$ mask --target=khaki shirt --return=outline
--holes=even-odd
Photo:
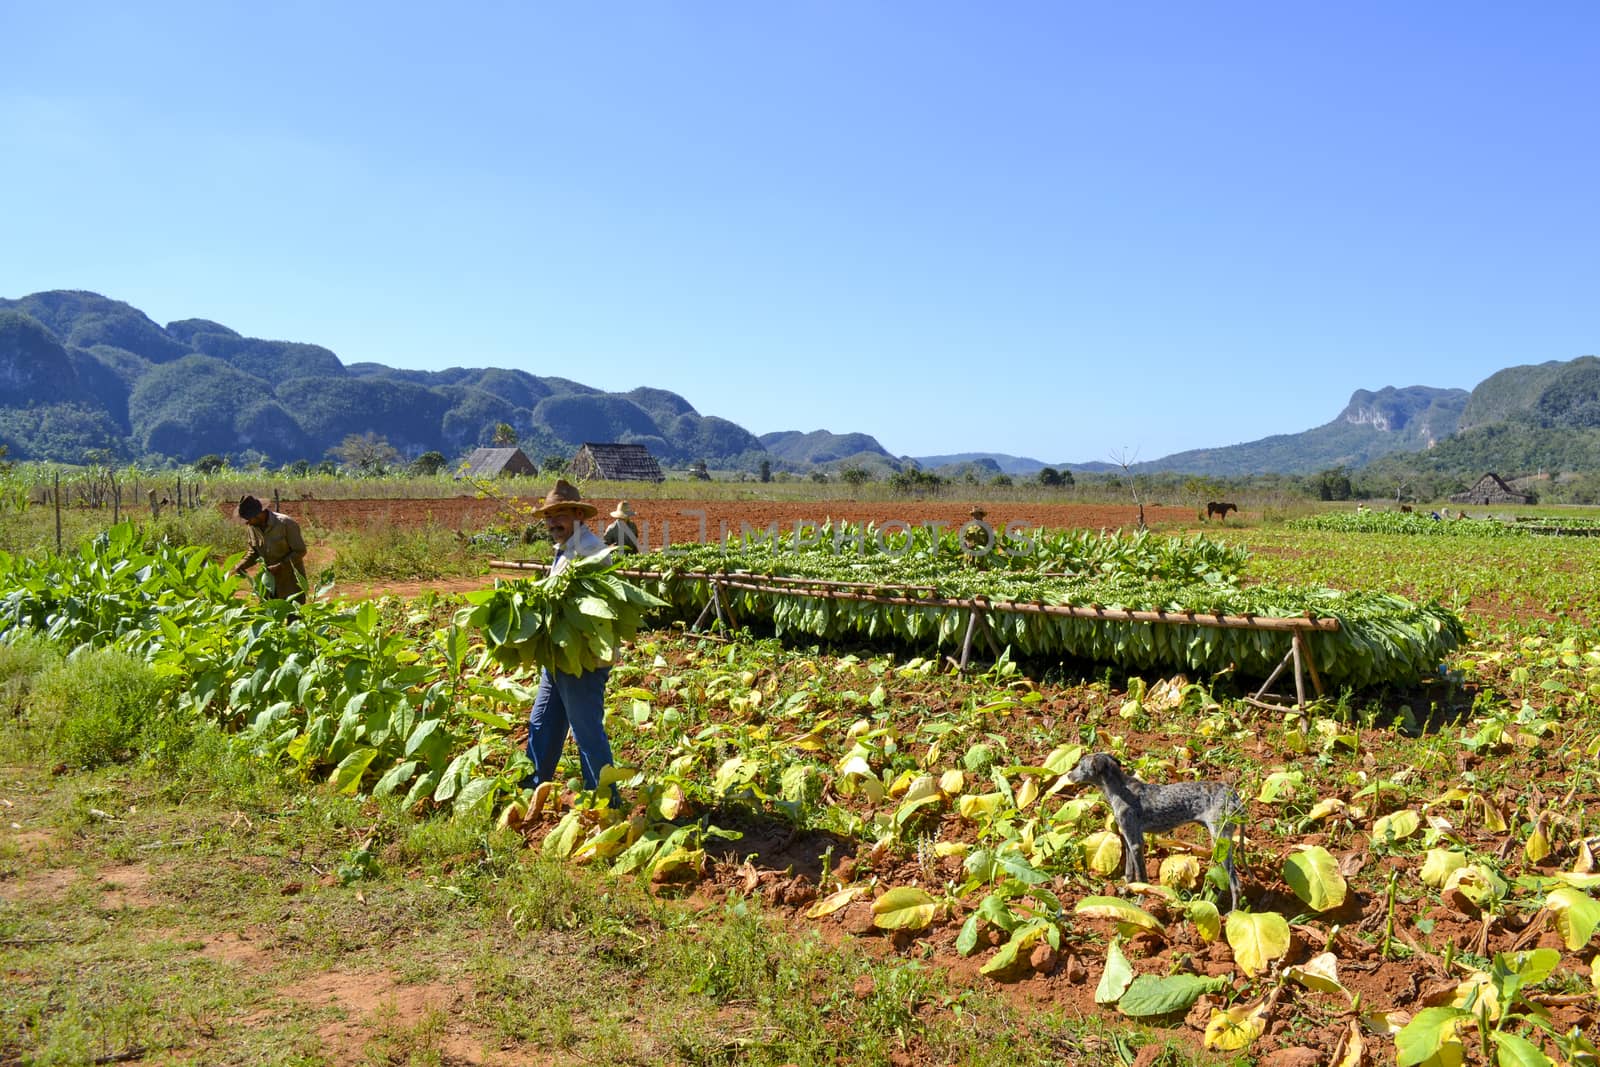
[[[250,542],[250,551],[240,567],[246,567],[259,560],[269,568],[277,567],[286,562],[291,562],[302,568],[307,548],[298,523],[288,516],[268,510],[265,527],[246,526]]]

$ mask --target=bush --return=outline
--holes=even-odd
[[[25,710],[29,694],[41,674],[60,663],[60,655],[50,642],[30,630],[22,630],[13,634],[9,641],[0,642],[0,715],[7,721],[21,716]]]
[[[70,767],[91,768],[127,761],[140,755],[156,735],[167,682],[148,665],[114,648],[79,653],[39,674],[28,701],[35,731],[52,757]]]

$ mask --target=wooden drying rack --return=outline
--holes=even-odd
[[[672,573],[672,578],[707,582],[711,596],[690,629],[699,630],[712,615],[725,626],[734,626],[733,616],[722,595],[726,589],[770,595],[906,606],[965,609],[970,612],[958,660],[952,657],[951,662],[962,671],[967,670],[974,640],[981,635],[995,656],[1000,654],[999,643],[986,619],[989,612],[999,612],[1225,629],[1240,629],[1291,633],[1291,648],[1253,695],[1243,699],[1255,706],[1276,710],[1304,710],[1307,674],[1318,698],[1326,693],[1306,636],[1313,632],[1338,632],[1341,624],[1332,617],[1225,615],[1187,611],[1137,610],[1002,600],[983,597],[957,598],[939,597],[935,586],[886,582],[854,582],[761,574],[695,571]],[[1296,700],[1292,705],[1269,697],[1269,691],[1286,670],[1292,668]],[[491,560],[489,566],[502,569],[548,571],[548,563]],[[661,572],[619,568],[614,573],[630,578],[661,582],[669,576]]]

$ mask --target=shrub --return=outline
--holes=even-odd
[[[52,757],[70,767],[92,768],[129,760],[141,754],[158,726],[167,682],[148,665],[114,648],[82,652],[40,673],[28,701],[34,726]]]
[[[30,630],[21,630],[12,634],[8,640],[0,643],[0,715],[6,720],[21,716],[26,707],[28,695],[41,674],[59,663],[60,655],[49,641]]]

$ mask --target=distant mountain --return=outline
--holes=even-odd
[[[345,366],[332,351],[317,345],[251,338],[211,320],[190,318],[159,326],[135,307],[88,291],[51,291],[0,302],[0,439],[15,457],[80,462],[88,449],[103,449],[122,458],[163,457],[189,462],[210,452],[235,458],[256,451],[279,463],[320,460],[349,434],[378,433],[409,458],[434,449],[454,458],[490,441],[498,423],[510,424],[536,460],[548,454],[569,455],[585,441],[644,443],[662,462],[686,464],[697,459],[751,470],[768,454],[756,436],[729,420],[702,415],[678,393],[645,387],[613,394],[566,379],[495,368],[410,371],[369,363]]]
[[[1191,473],[1224,477],[1271,473],[1306,474],[1341,466],[1400,481],[1424,475],[1472,480],[1488,469],[1512,475],[1600,468],[1600,358],[1585,356],[1570,360],[1509,367],[1486,378],[1470,391],[1419,386],[1356,391],[1340,415],[1328,424],[1297,434],[1279,435],[1228,447],[1187,451],[1132,466],[1135,471]]]
[[[896,459],[870,434],[785,431],[757,437],[729,419],[701,415],[685,397],[663,388],[641,387],[615,394],[564,378],[501,368],[398,369],[375,363],[347,364],[319,345],[246,337],[220,323],[196,317],[158,325],[135,307],[88,291],[48,291],[0,302],[0,441],[13,457],[79,462],[93,449],[125,459],[193,460],[209,452],[235,458],[262,453],[273,462],[318,461],[350,434],[378,433],[408,457],[436,449],[452,460],[490,441],[498,424],[509,424],[534,458],[570,454],[585,441],[640,442],[668,466],[703,459],[713,466],[753,471],[764,461],[788,470],[860,466],[881,477],[912,462],[925,469],[1030,477],[1047,463],[989,451]],[[1335,419],[1305,432],[1180,453],[1130,465],[1131,470],[1234,477],[1262,474],[1309,474],[1339,466],[1395,479],[1475,478],[1489,468],[1505,475],[1600,468],[1600,357],[1510,367],[1491,375],[1471,390],[1417,386],[1356,391]],[[1118,464],[1100,460],[1047,465],[1079,473],[1118,470]]]
[[[1453,433],[1469,395],[1465,390],[1414,386],[1401,389],[1388,387],[1375,392],[1357,390],[1339,416],[1324,425],[1296,434],[1276,435],[1251,442],[1224,447],[1186,451],[1130,466],[1136,472],[1177,472],[1219,477],[1235,477],[1269,473],[1306,474],[1339,466],[1356,468],[1393,451],[1421,451]]]
[[[913,457],[918,466],[926,470],[936,470],[942,467],[969,464],[992,464],[995,472],[1015,476],[1032,476],[1047,466],[1059,470],[1068,469],[1071,465],[1063,463],[1047,463],[1027,457],[1019,457],[1001,453],[983,452],[968,452],[955,454]]]
[[[761,435],[759,439],[762,446],[775,457],[794,465],[849,465],[853,461],[870,459],[880,461],[894,459],[874,437],[860,433],[834,434],[824,429],[806,433],[795,431],[779,431]]]

